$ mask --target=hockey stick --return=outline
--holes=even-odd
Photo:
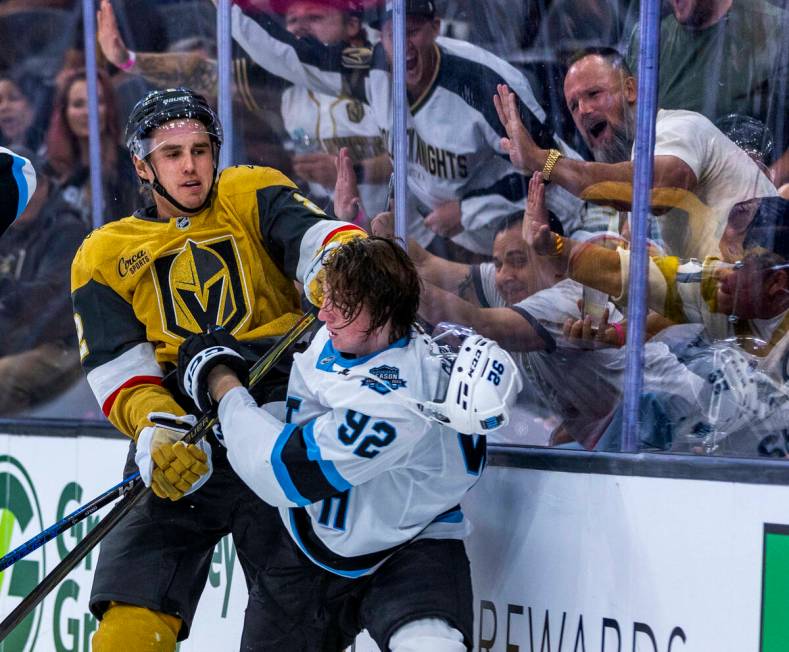
[[[0,641],[4,640],[10,633],[84,558],[146,494],[146,487],[139,476],[133,479],[129,477],[121,485],[127,481],[131,481],[131,486],[125,490],[125,496],[99,523],[20,603],[0,624]],[[293,344],[316,322],[318,308],[313,308],[302,316],[267,352],[250,370],[250,389],[272,369],[289,347]],[[201,416],[197,423],[182,439],[187,443],[193,443],[205,437],[217,423],[216,411],[212,410]]]
[[[40,533],[0,558],[0,572],[72,527],[106,505],[125,495],[132,489],[141,473],[136,472],[91,501],[77,509]]]

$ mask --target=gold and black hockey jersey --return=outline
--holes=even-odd
[[[72,264],[72,294],[82,362],[92,389],[107,418],[122,431],[134,437],[152,411],[184,413],[161,383],[164,364],[176,362],[178,346],[186,337],[214,325],[222,326],[243,341],[283,334],[300,316],[299,297],[292,281],[301,279],[315,253],[328,242],[364,233],[358,227],[328,219],[322,211],[300,194],[294,183],[275,169],[251,166],[237,166],[224,170],[217,180],[211,205],[196,215],[162,221],[143,211],[95,230],[85,239]]]

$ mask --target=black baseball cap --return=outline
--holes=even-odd
[[[433,20],[436,13],[434,0],[406,0],[405,4],[407,16],[418,16]],[[392,0],[387,0],[385,7],[379,7],[373,17],[369,22],[370,26],[379,31],[385,23],[392,18],[393,12],[393,4]]]

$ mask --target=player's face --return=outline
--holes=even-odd
[[[406,83],[407,89],[415,98],[421,95],[430,85],[438,62],[435,41],[439,33],[440,25],[440,20],[436,18],[432,20],[416,16],[408,16],[406,20]],[[394,51],[393,36],[393,21],[389,20],[383,24],[381,34],[383,46],[388,60],[391,66]]]
[[[154,141],[152,154],[148,158],[149,163],[135,158],[135,165],[139,175],[152,182],[152,166],[160,183],[174,199],[187,208],[197,208],[204,202],[212,186],[214,167],[212,144],[204,126],[199,121],[190,120],[176,123],[169,123],[162,128],[154,130],[152,136]],[[164,218],[179,217],[182,213],[157,193],[153,193],[160,217]]]
[[[333,303],[328,290],[317,318],[324,322],[335,349],[343,353],[352,354],[359,356],[367,355],[384,349],[388,346],[390,329],[388,325],[379,330],[368,334],[371,321],[369,310],[365,306],[354,319],[350,320]]]
[[[84,80],[77,80],[71,86],[68,93],[66,108],[66,118],[67,124],[72,133],[79,139],[87,139],[89,134],[88,119],[88,103],[87,82]],[[103,131],[106,120],[106,107],[101,87],[99,85],[99,102],[98,106],[99,112],[99,130]]]
[[[525,299],[530,293],[530,288],[533,281],[533,271],[530,266],[527,245],[521,234],[521,227],[519,223],[514,227],[501,232],[496,236],[493,246],[493,262],[496,270],[495,281],[497,289],[508,305],[513,305]]]
[[[337,9],[325,5],[320,2],[315,2],[308,0],[300,0],[291,4],[287,11],[285,19],[286,29],[296,37],[301,38],[312,36],[327,45],[339,43],[346,38],[346,22],[343,13]]]
[[[34,113],[33,107],[19,89],[14,82],[7,80],[0,80],[0,130],[5,141],[10,144],[23,144],[26,132],[32,124]]]
[[[565,78],[564,87],[565,100],[578,130],[598,161],[613,163],[629,160],[634,134],[634,107],[636,96],[635,80],[631,77],[625,77],[612,67],[601,56],[591,55],[579,60],[571,66]]]

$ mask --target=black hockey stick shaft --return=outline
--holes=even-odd
[[[138,476],[124,497],[82,540],[36,587],[0,624],[0,641],[4,640],[10,633],[84,558],[103,539],[146,493],[147,488]],[[274,366],[282,356],[316,321],[317,309],[312,309],[301,317],[299,321],[284,334],[250,370],[250,388],[254,387]],[[216,414],[212,411],[203,415],[183,438],[186,443],[194,443],[208,434],[217,422]]]

